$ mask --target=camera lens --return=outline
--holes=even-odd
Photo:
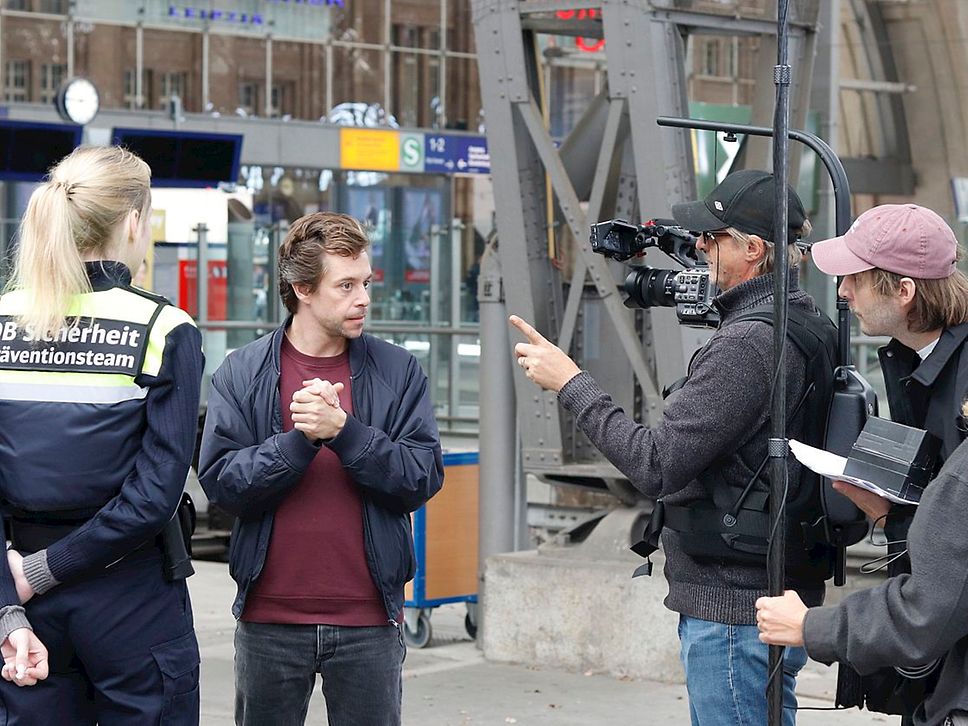
[[[626,306],[643,308],[656,307],[674,307],[676,303],[675,299],[676,279],[677,271],[644,267],[640,267],[632,270],[627,277],[623,287],[628,297],[626,301]]]

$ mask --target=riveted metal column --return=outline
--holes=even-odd
[[[676,23],[668,22],[660,12],[632,4],[607,0],[602,6],[611,98],[627,98],[635,185],[640,215],[644,218],[671,216],[671,204],[693,198],[696,189],[690,138],[687,132],[662,130],[655,123],[655,118],[667,113],[679,116],[689,115],[685,77],[684,44]],[[652,309],[645,312],[643,322],[654,340],[663,344],[650,346],[656,378],[655,390],[681,376],[686,363],[682,342],[683,334],[672,311]],[[646,389],[648,420],[656,420],[661,408],[661,401]]]
[[[545,174],[527,127],[516,106],[532,104],[531,86],[536,68],[533,39],[522,27],[518,4],[510,0],[474,0],[472,7],[487,131],[492,148],[500,147],[500,155],[492,154],[492,174],[501,263],[507,308],[530,322],[547,337],[556,340],[561,306],[561,280],[547,253]],[[555,394],[540,391],[517,370],[513,375],[518,404],[517,415],[528,433],[522,444],[525,467],[556,467],[562,465],[560,416]],[[482,409],[481,420],[482,437],[490,426],[506,427],[508,422],[488,419]],[[489,346],[506,344],[488,337],[482,324],[482,350]],[[511,333],[505,326],[503,336],[506,340]]]

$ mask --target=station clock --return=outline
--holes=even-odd
[[[59,114],[65,121],[83,126],[92,121],[98,112],[99,108],[99,94],[93,83],[86,78],[75,77],[63,82],[55,98],[55,104]]]

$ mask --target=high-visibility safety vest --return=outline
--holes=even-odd
[[[194,323],[189,315],[162,298],[129,286],[117,286],[77,296],[67,313],[69,324],[52,334],[40,334],[17,321],[27,299],[21,290],[0,296],[0,462],[0,485],[6,505],[32,512],[93,512],[115,496],[133,469],[145,429],[147,394],[162,366],[167,335],[179,325]]]

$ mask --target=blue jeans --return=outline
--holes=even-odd
[[[239,621],[235,632],[236,726],[300,726],[304,724],[317,673],[322,676],[322,687],[330,726],[397,726],[401,723],[402,669],[406,651],[401,628],[391,626],[357,627],[318,625],[262,624]]]
[[[692,726],[765,726],[768,722],[766,693],[768,665],[768,646],[759,641],[756,625],[728,625],[680,615],[679,632],[682,662],[685,670]],[[797,675],[808,659],[804,648],[786,648],[783,669],[784,726],[794,726],[796,719],[795,683]]]

